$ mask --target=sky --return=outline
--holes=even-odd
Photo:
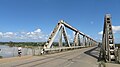
[[[115,41],[116,43],[120,43],[120,4],[120,0],[0,0],[0,41],[3,42],[10,41],[29,42],[34,41],[32,42],[46,41],[48,38],[51,32],[59,21],[61,20],[65,20],[67,23],[76,28],[82,32],[88,35],[94,39],[98,41],[101,41],[102,37],[102,33],[104,21],[104,17],[107,13],[111,14],[112,18],[112,22],[114,34]],[[68,34],[71,38],[73,34],[69,34],[69,31]]]

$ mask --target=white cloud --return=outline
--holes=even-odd
[[[112,26],[113,33],[120,33],[120,26]],[[103,33],[103,31],[98,32],[99,35],[102,35]]]
[[[40,33],[41,31],[41,29],[38,29],[33,32],[37,32]]]
[[[120,31],[120,26],[112,26],[113,32],[115,33],[119,33]]]
[[[99,35],[102,35],[103,33],[103,31],[98,32]]]
[[[29,32],[16,32],[18,33],[14,32],[4,32],[6,33],[0,32],[0,36],[1,40],[0,38],[1,42],[3,38],[4,41],[4,39],[9,40],[14,40],[12,41],[16,40],[21,41],[21,40],[25,41],[29,40],[30,41],[46,41],[46,38],[48,38],[48,35],[43,34],[41,31],[41,29],[36,29],[36,30]]]
[[[1,33],[0,31],[0,35],[3,35],[2,31]]]
[[[0,38],[2,38],[3,34],[4,33],[0,32]]]
[[[5,32],[7,33],[3,33],[3,37],[8,38],[12,38],[16,36],[18,34],[11,32]]]
[[[114,35],[115,35],[117,34],[115,33],[120,34],[120,26],[112,26],[112,28]],[[102,37],[103,31],[98,32],[99,36],[100,34],[100,39],[98,40],[102,40]],[[119,38],[120,39],[119,35],[117,38],[116,37],[115,37],[115,41],[117,44],[118,40],[116,39]]]
[[[38,29],[32,32],[27,32],[24,36],[28,38],[35,39],[40,39],[44,38],[45,35],[41,32],[41,29]]]

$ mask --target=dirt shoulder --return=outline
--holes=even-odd
[[[15,57],[8,58],[4,58],[0,59],[0,63],[12,62],[18,60],[29,59],[33,57],[33,56],[28,55],[28,56]]]

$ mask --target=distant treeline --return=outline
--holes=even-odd
[[[120,48],[120,44],[116,44],[115,43],[116,47]]]
[[[0,42],[0,45],[7,45],[11,47],[16,46],[16,47],[21,46],[23,47],[28,46],[42,46],[46,43],[44,42],[15,42],[9,41],[11,42]]]
[[[46,42],[15,42],[9,41],[11,42],[0,42],[0,45],[7,45],[11,47],[17,46],[16,47],[22,46],[20,47],[25,47],[28,46],[26,47],[30,46],[28,47],[36,46],[44,46]],[[53,42],[53,44],[51,45],[55,46],[59,46],[58,43],[59,42]],[[63,43],[63,46],[69,46],[65,44],[67,43]],[[71,42],[70,44],[72,44]]]

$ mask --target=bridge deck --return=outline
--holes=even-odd
[[[106,63],[106,67],[120,67],[120,64],[108,63]]]
[[[95,49],[94,50],[92,49],[96,47],[89,47],[91,48],[86,48],[73,50],[59,53],[52,54],[40,56],[30,56],[18,57],[6,59],[1,59],[0,62],[0,67],[98,67],[97,56],[98,58],[98,51],[99,50]]]

